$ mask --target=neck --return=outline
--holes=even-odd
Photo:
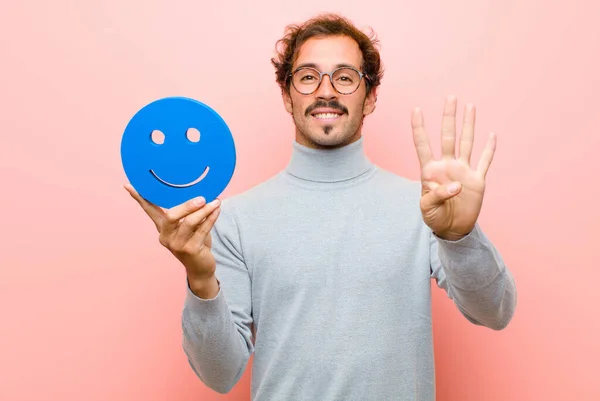
[[[359,176],[371,169],[374,166],[366,156],[364,150],[363,137],[360,138],[346,145],[335,148],[320,149],[312,148],[295,141],[293,144],[293,150],[291,158],[287,166],[286,171],[291,175],[300,179],[318,182],[332,182],[345,181]]]
[[[343,142],[336,145],[328,146],[330,145],[322,145],[313,141],[296,128],[296,142],[306,147],[316,149],[326,150],[330,149],[334,149],[346,146],[356,141],[362,137],[360,129],[352,136]]]

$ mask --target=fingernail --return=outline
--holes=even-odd
[[[453,183],[448,186],[448,191],[451,195],[452,194],[458,191],[459,185],[458,183]]]
[[[201,205],[205,200],[204,197],[201,196],[195,199],[194,200],[194,204],[197,206]]]
[[[220,202],[220,200],[218,199],[216,199],[212,201],[211,204],[216,207],[219,206]]]

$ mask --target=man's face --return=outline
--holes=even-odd
[[[364,77],[355,93],[344,95],[337,92],[332,85],[329,76],[324,76],[318,90],[309,95],[300,94],[291,84],[289,92],[283,94],[284,103],[287,111],[292,114],[296,128],[296,142],[311,148],[332,148],[344,146],[360,138],[363,118],[374,110],[376,96],[374,90],[366,97],[366,87]],[[341,65],[354,67],[361,72],[362,55],[357,43],[348,36],[330,36],[322,38],[311,38],[302,45],[292,68],[292,72],[301,66],[309,65],[322,72],[331,72]]]

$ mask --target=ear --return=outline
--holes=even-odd
[[[375,110],[377,98],[377,88],[373,88],[369,94],[366,98],[364,103],[363,112],[364,116],[366,116],[370,114]]]
[[[282,97],[285,108],[288,113],[293,114],[293,110],[291,97],[290,94],[286,90],[282,90]]]

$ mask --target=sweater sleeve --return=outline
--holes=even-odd
[[[237,383],[243,374],[250,356],[254,352],[252,337],[251,279],[242,255],[240,237],[233,212],[227,201],[223,199],[220,214],[211,232],[213,254],[216,260],[216,276],[219,283],[219,293],[212,299],[201,299],[191,291],[188,284],[186,289],[187,293],[182,314],[182,326],[183,332],[182,345],[191,367],[200,380],[213,390],[223,394],[229,392]]]
[[[456,241],[445,240],[431,233],[431,265],[432,277],[436,279],[438,287],[443,288],[462,314],[472,323],[496,330],[502,330],[508,325],[513,316],[517,300],[516,288],[513,276],[503,261],[502,257],[477,224],[470,234]]]

